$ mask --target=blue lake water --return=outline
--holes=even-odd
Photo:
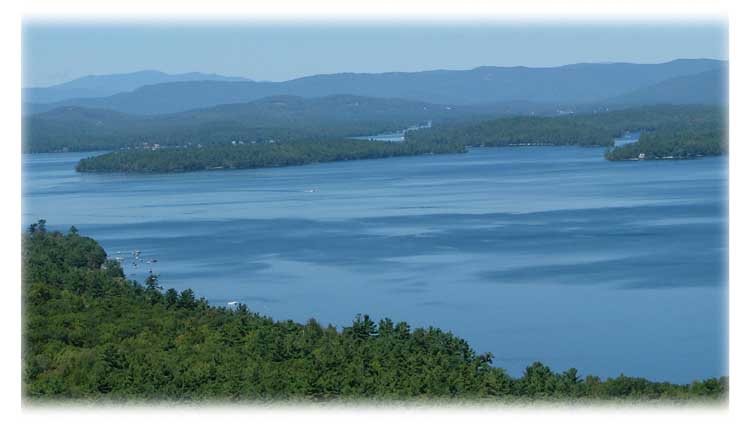
[[[530,362],[539,360],[559,371],[575,366],[582,373],[605,376],[628,375],[680,382],[726,374],[726,241],[727,167],[726,158],[674,161],[607,162],[601,148],[555,147],[474,148],[467,154],[412,157],[319,164],[299,167],[161,175],[113,175],[77,174],[72,167],[86,153],[24,155],[23,223],[46,217],[51,228],[66,230],[71,224],[100,241],[111,256],[140,249],[143,259],[158,259],[154,264],[125,265],[127,274],[141,282],[152,267],[165,287],[192,288],[216,305],[239,300],[254,310],[277,318],[304,321],[311,317],[341,327],[359,313],[408,321],[414,326],[436,325],[467,339],[478,352],[492,351],[495,364],[518,376]]]
[[[423,129],[432,128],[432,121],[429,121],[424,124],[420,124],[408,127],[406,129],[393,132],[390,132],[373,135],[365,136],[360,136],[352,137],[353,139],[366,140],[376,141],[395,142],[399,143],[405,141],[406,132]]]
[[[614,139],[614,147],[618,147],[623,146],[637,142],[640,138],[641,132],[627,132],[620,137]]]

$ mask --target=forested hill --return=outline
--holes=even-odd
[[[724,140],[724,111],[718,107],[689,105],[683,106],[666,105],[601,113],[547,117],[507,117],[481,122],[448,122],[435,124],[433,128],[409,131],[403,143],[343,139],[335,137],[311,137],[285,140],[269,140],[256,144],[233,144],[226,142],[211,147],[161,147],[157,149],[143,148],[112,152],[81,160],[76,169],[81,172],[159,173],[222,169],[242,169],[286,166],[335,161],[429,154],[456,153],[464,152],[467,146],[550,145],[579,145],[612,146],[614,138],[628,131],[643,131],[642,139],[639,143],[608,151],[607,158],[614,160],[638,157],[641,152],[646,152],[645,159],[666,157],[687,158],[702,155],[717,155],[726,152]]]
[[[599,107],[607,107],[611,109],[644,105],[669,104],[689,104],[724,105],[728,104],[728,72],[726,68],[722,68],[695,74],[671,78],[653,85],[612,98],[599,103]]]
[[[25,117],[24,122],[24,151],[29,152],[43,152],[108,149],[157,144],[164,146],[203,145],[225,145],[237,140],[245,143],[317,137],[344,137],[373,134],[401,129],[428,121],[457,120],[501,112],[504,108],[491,106],[471,107],[456,107],[397,99],[384,99],[347,95],[336,95],[320,98],[308,99],[291,96],[277,96],[242,104],[224,105],[181,113],[153,116],[135,115],[94,108],[67,107]]]
[[[407,134],[407,142],[439,144],[459,144],[470,146],[553,145],[611,146],[615,138],[629,131],[642,131],[647,132],[665,129],[674,130],[685,129],[694,124],[722,126],[726,111],[717,106],[695,105],[659,105],[623,110],[548,117],[521,116],[500,118],[478,122],[446,123],[427,130],[412,131]]]
[[[492,354],[477,354],[466,341],[438,328],[417,328],[385,318],[377,322],[366,316],[357,316],[351,325],[338,329],[311,319],[304,323],[277,321],[253,312],[242,304],[237,310],[211,306],[191,290],[164,289],[153,274],[142,284],[126,280],[117,261],[108,260],[105,252],[96,241],[80,235],[74,227],[66,234],[48,231],[45,221],[38,221],[23,236],[23,393],[30,400],[221,400],[225,401],[290,400],[460,399],[504,401],[522,399],[603,399],[724,400],[729,380],[724,377],[680,385],[622,376],[604,381],[594,376],[581,377],[574,368],[559,374],[540,363],[532,363],[520,378],[511,377],[503,370],[492,366]]]

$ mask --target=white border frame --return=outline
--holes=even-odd
[[[750,41],[750,27],[741,2],[669,0],[613,2],[587,0],[477,1],[472,3],[436,0],[423,2],[386,0],[363,2],[335,0],[242,2],[229,0],[195,1],[132,0],[118,4],[88,0],[29,1],[5,9],[0,27],[6,63],[2,71],[3,145],[2,186],[4,206],[2,244],[3,314],[2,411],[5,436],[131,436],[135,433],[174,436],[219,436],[232,433],[280,435],[361,436],[381,436],[389,432],[401,436],[462,436],[478,433],[522,435],[628,436],[637,434],[647,436],[736,436],[746,424],[748,377],[745,316],[748,312],[746,263],[748,208],[743,202],[749,174],[741,168],[746,153],[742,146],[748,145],[746,104],[748,69],[743,41]],[[20,158],[21,24],[22,17],[38,19],[93,20],[143,21],[248,19],[292,22],[329,21],[387,22],[392,23],[420,21],[429,24],[460,21],[555,20],[689,21],[710,19],[729,20],[730,106],[730,398],[729,408],[607,408],[542,408],[510,409],[501,407],[435,408],[296,407],[292,408],[226,407],[180,408],[141,407],[129,408],[31,408],[22,406],[20,379],[20,201],[21,185]]]

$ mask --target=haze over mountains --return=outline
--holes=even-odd
[[[155,84],[175,82],[204,81],[248,81],[244,78],[194,72],[179,74],[169,74],[154,70],[144,70],[131,73],[104,75],[89,75],[60,84],[47,87],[29,87],[24,89],[24,98],[27,102],[42,103],[50,103],[67,99],[104,97],[119,93],[132,91],[143,86]]]
[[[653,85],[604,101],[607,106],[614,107],[619,107],[639,105],[647,105],[663,103],[682,104],[718,104],[723,105],[728,102],[727,72],[725,67],[690,75],[673,77]]]
[[[232,141],[252,142],[329,136],[342,137],[374,134],[401,129],[431,120],[437,123],[486,120],[511,115],[550,115],[591,112],[659,104],[689,104],[722,105],[726,103],[726,61],[699,59],[673,61],[661,64],[578,64],[552,68],[484,67],[462,71],[441,70],[412,73],[355,74],[349,73],[311,76],[284,82],[257,82],[241,78],[194,73],[171,75],[150,71],[108,76],[90,76],[53,87],[53,91],[27,91],[26,98],[61,92],[105,93],[117,89],[136,88],[102,97],[80,97],[49,103],[27,103],[24,125],[24,150],[31,151],[106,149],[156,143],[166,145],[225,144]],[[165,82],[138,85],[157,80]]]
[[[660,64],[606,63],[588,63],[546,68],[512,67],[480,67],[470,70],[439,70],[409,73],[342,73],[310,76],[282,82],[258,82],[243,78],[193,73],[182,75],[172,75],[151,71],[129,74],[86,77],[53,87],[25,89],[26,112],[40,112],[61,107],[75,106],[104,109],[133,114],[167,114],[227,104],[245,103],[272,96],[285,95],[311,98],[335,95],[353,95],[378,98],[395,98],[447,105],[517,107],[523,112],[546,106],[617,105],[622,106],[661,103],[722,103],[725,99],[724,85],[727,63],[719,60],[705,59],[680,59]]]

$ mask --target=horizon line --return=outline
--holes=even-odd
[[[620,64],[643,65],[660,65],[680,61],[714,61],[728,63],[728,59],[701,57],[696,58],[673,58],[667,61],[659,62],[606,61],[588,62],[577,62],[546,66],[508,65],[480,65],[473,67],[460,69],[440,68],[421,70],[411,70],[368,72],[342,71],[327,73],[314,73],[281,80],[258,80],[243,76],[215,72],[193,71],[172,73],[158,69],[145,69],[123,72],[88,74],[50,85],[23,85],[21,89],[52,88],[64,85],[81,79],[123,75],[124,76],[150,72],[174,76],[195,74],[212,75],[243,80],[252,82],[267,83],[282,83],[317,76],[346,75],[412,74],[416,73],[439,72],[443,71],[460,72],[471,71],[483,68],[492,68],[515,69],[519,68],[530,69],[550,69],[581,65],[607,65]]]

